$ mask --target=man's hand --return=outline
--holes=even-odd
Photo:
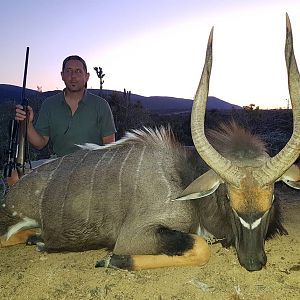
[[[34,114],[32,107],[28,106],[27,107],[27,116],[26,115],[26,111],[24,109],[22,105],[16,105],[16,109],[15,120],[19,121],[23,121],[24,120],[28,117],[28,121],[31,123],[33,122]]]
[[[102,137],[102,140],[104,145],[109,144],[115,142],[115,134],[113,134],[108,136]]]

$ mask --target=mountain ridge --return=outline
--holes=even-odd
[[[185,111],[191,111],[193,102],[193,100],[189,99],[167,96],[150,96],[148,97],[135,94],[131,94],[130,98],[132,103],[136,103],[140,102],[143,106],[146,109],[153,113],[167,113]],[[21,101],[21,97],[22,87],[6,84],[0,84],[0,104],[3,102],[13,102],[17,103]],[[207,109],[241,109],[241,107],[230,103],[213,96],[208,97]],[[61,91],[59,90],[55,90],[51,91],[41,92],[26,88],[26,92],[25,93],[26,97],[32,97],[40,95],[44,99]],[[102,94],[104,97],[109,95],[114,92],[123,93],[119,91],[107,90],[102,90]],[[101,91],[98,89],[87,89],[92,93],[99,95]]]

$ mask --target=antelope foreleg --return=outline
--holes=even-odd
[[[208,245],[205,240],[201,237],[194,235],[189,235],[194,239],[193,247],[181,255],[169,255],[165,254],[151,255],[116,255],[114,254],[110,257],[106,259],[101,260],[96,263],[96,267],[107,267],[123,269],[132,270],[152,269],[156,268],[169,267],[196,266],[202,266],[207,263],[210,257],[210,249]]]
[[[20,231],[13,235],[7,240],[3,238],[0,239],[0,248],[3,247],[11,246],[19,244],[24,244],[26,243],[28,238],[32,236],[36,235],[40,233],[40,229],[36,228],[37,229],[29,229]]]

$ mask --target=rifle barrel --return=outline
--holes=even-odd
[[[28,122],[27,118],[23,121],[19,121],[18,128],[18,140],[16,158],[16,168],[18,172],[19,177],[22,177],[24,175],[25,169],[26,152],[25,145],[27,141],[27,122]],[[28,101],[25,96],[26,90],[27,68],[28,68],[29,48],[30,47],[27,47],[26,52],[25,65],[24,70],[23,83],[21,99],[21,104],[27,115],[27,111]]]
[[[26,105],[27,100],[25,98],[25,93],[27,77],[28,60],[29,58],[29,47],[27,47],[26,50],[25,65],[24,70],[23,83],[21,99],[21,103],[22,105]]]

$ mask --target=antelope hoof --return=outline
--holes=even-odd
[[[36,245],[37,247],[37,251],[41,252],[45,252],[46,251],[46,247],[44,243],[45,242],[37,242]]]
[[[130,255],[118,255],[112,254],[96,262],[96,263],[95,267],[114,268],[120,269],[124,269],[131,270],[132,268],[132,260]]]
[[[31,235],[33,236],[29,236],[26,242],[26,245],[37,245],[39,243],[43,243],[43,240],[40,235]]]

